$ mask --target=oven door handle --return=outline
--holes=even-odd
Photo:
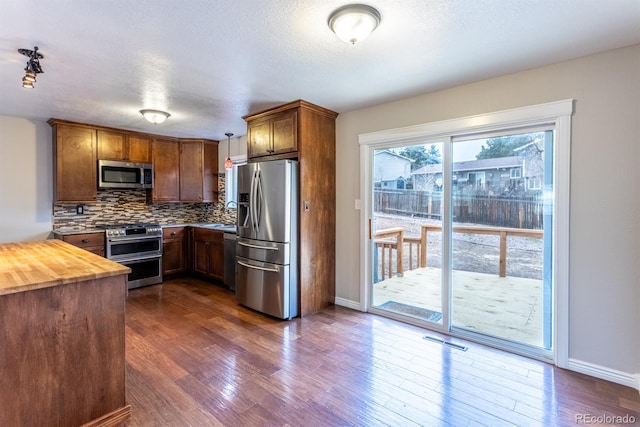
[[[161,258],[161,255],[156,254],[154,255],[140,256],[121,258],[111,259],[112,261],[117,262],[122,264],[129,263],[134,263],[146,261],[148,260],[159,259]]]

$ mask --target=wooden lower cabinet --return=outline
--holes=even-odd
[[[127,289],[127,277],[126,272],[112,273],[90,254],[85,255],[87,261],[82,263],[83,255],[79,249],[54,249],[63,243],[51,241],[24,243],[25,249],[10,249],[0,263],[13,259],[16,264],[15,285],[30,278],[27,289],[0,295],[0,365],[2,369],[0,377],[0,426],[117,426],[130,419],[131,407],[126,403],[125,356],[125,301]],[[32,278],[42,278],[50,284],[44,287]]]
[[[185,261],[187,254],[187,235],[185,231],[185,227],[179,226],[181,227],[169,227],[163,228],[163,257],[162,261],[163,267],[163,275],[184,272],[186,263]]]
[[[224,279],[224,232],[220,231],[194,227],[192,230],[192,244],[193,272],[222,282]]]
[[[54,237],[57,239],[62,240],[75,246],[93,253],[103,257],[105,257],[105,236],[104,232],[99,232],[76,234],[61,234],[54,231]]]

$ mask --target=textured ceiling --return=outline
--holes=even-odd
[[[338,0],[0,0],[0,114],[40,120],[55,118],[182,137],[203,137],[225,140],[224,132],[246,135],[246,126],[241,116],[296,99],[304,99],[341,113],[405,97],[579,57],[640,42],[640,0],[371,0],[366,3],[379,9],[383,22],[368,39],[354,46],[343,43],[326,26],[330,12],[348,2]],[[20,87],[26,59],[17,52],[19,48],[32,49],[36,44],[45,57],[33,91]],[[173,114],[164,124],[152,125],[144,121],[138,111],[143,108],[161,109]]]

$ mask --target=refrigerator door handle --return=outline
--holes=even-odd
[[[255,231],[256,227],[255,214],[255,191],[256,175],[257,171],[253,171],[253,176],[251,180],[250,192],[249,215],[251,219],[251,225],[253,230]]]
[[[262,201],[263,193],[262,188],[261,171],[258,169],[256,172],[256,198],[255,196],[256,204],[256,214],[255,216],[256,220],[256,224],[255,228],[258,233],[259,231],[259,225],[261,220],[263,199]]]
[[[269,250],[278,251],[278,248],[276,247],[261,246],[257,245],[249,244],[241,241],[237,241],[238,245],[239,245],[251,248],[266,250]]]
[[[280,271],[277,269],[269,268],[256,266],[249,264],[243,262],[238,260],[238,264],[244,266],[244,267],[253,269],[265,271],[278,273]]]

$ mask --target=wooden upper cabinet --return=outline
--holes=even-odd
[[[98,159],[103,160],[115,160],[142,163],[152,163],[152,158],[151,149],[152,143],[149,137],[106,130],[97,130],[98,155]]]
[[[287,153],[297,151],[298,147],[297,123],[298,123],[297,117],[298,113],[296,109],[291,111],[286,111],[275,115],[272,119],[272,128],[273,154]]]
[[[97,160],[111,160],[153,164],[154,172],[154,188],[147,191],[147,203],[178,202],[214,202],[218,200],[218,141],[205,139],[181,139],[134,132],[101,126],[78,123],[52,118],[47,122],[53,127],[54,159],[54,203],[96,202],[97,198]]]
[[[283,111],[260,117],[254,120],[249,119],[245,117],[248,122],[248,157],[253,158],[278,155],[282,155],[291,153],[295,155],[298,149],[298,113],[297,109],[292,109],[287,111]]]
[[[180,194],[180,180],[179,176],[180,170],[180,166],[179,162],[180,156],[180,142],[176,139],[154,139],[152,145],[154,172],[154,187],[151,191],[151,198],[153,202],[174,202],[179,200]]]
[[[180,201],[193,202],[213,202],[218,200],[218,141],[199,139],[183,139],[179,141],[181,145],[180,162]]]
[[[218,141],[199,139],[155,139],[153,142],[154,188],[150,191],[151,197],[147,202],[213,202],[218,200]]]
[[[96,130],[90,127],[68,124],[52,118],[49,122],[53,129],[53,139],[54,147],[53,151],[54,165],[54,203],[95,202],[97,197],[97,172],[96,149]]]
[[[195,140],[180,140],[180,201],[192,201],[201,202],[203,199],[203,142]]]
[[[128,161],[140,163],[152,163],[152,151],[151,138],[140,136],[135,135],[130,135],[127,137],[128,147]]]

